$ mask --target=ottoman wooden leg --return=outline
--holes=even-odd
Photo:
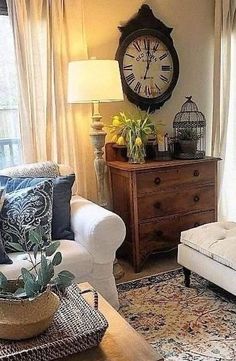
[[[190,279],[191,271],[188,269],[184,267],[183,266],[184,278],[184,283],[186,287],[190,287]]]

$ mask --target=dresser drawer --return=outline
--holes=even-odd
[[[178,186],[185,184],[211,183],[213,183],[215,179],[215,163],[207,163],[200,163],[192,165],[187,165],[183,167],[170,168],[166,169],[162,169],[148,172],[138,173],[136,177],[137,177],[137,191],[138,195],[146,193],[149,193],[165,189],[172,187]]]
[[[161,251],[165,250],[170,249],[177,246],[180,241],[180,235],[182,231],[215,221],[215,211],[208,211],[206,212],[202,212],[189,214],[181,216],[171,216],[166,219],[158,221],[154,221],[140,224],[139,226],[140,238],[140,252],[143,256],[151,253],[155,251]]]
[[[132,164],[118,160],[115,156],[110,156],[114,149],[111,145],[112,152],[107,155],[112,192],[113,210],[121,216],[125,222],[127,230],[127,235],[120,249],[125,256],[130,257],[135,272],[139,272],[145,261],[151,253],[159,252],[177,247],[180,240],[180,235],[182,231],[210,222],[216,221],[217,196],[216,189],[217,165],[218,159],[208,157],[198,160],[149,161],[143,164]]]
[[[180,217],[180,221],[181,231],[187,230],[192,228],[197,227],[204,224],[214,222],[216,221],[216,216],[215,211],[209,211],[205,212],[202,212],[190,214]]]
[[[151,218],[167,216],[176,214],[181,213],[186,213],[192,211],[204,211],[213,209],[216,207],[215,200],[215,186],[204,186],[202,187],[197,187],[194,189],[190,189],[175,191],[164,191],[144,196],[137,199],[138,205],[138,216],[140,220],[143,220]]]
[[[139,225],[140,239],[140,252],[143,256],[151,253],[155,251],[161,251],[169,249],[176,247],[179,241],[180,237],[180,232],[179,217],[170,217],[169,219],[165,220],[158,221],[145,223]]]

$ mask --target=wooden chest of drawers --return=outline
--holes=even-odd
[[[135,165],[120,161],[108,161],[113,204],[113,211],[120,215],[126,224],[127,232],[127,236],[125,241],[121,248],[131,259],[135,272],[139,272],[143,263],[151,253],[170,249],[178,245],[181,231],[206,223],[216,221],[217,217],[217,191],[216,187],[217,169],[217,158],[206,158],[201,160],[186,160],[182,161],[176,160],[165,162],[161,161]]]

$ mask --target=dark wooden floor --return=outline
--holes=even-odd
[[[123,268],[124,274],[122,277],[117,280],[117,283],[125,282],[128,281],[163,272],[176,269],[181,267],[177,262],[177,250],[174,251],[163,253],[153,255],[149,257],[143,267],[141,272],[137,273],[134,273],[133,268],[127,260],[123,259],[119,259],[118,261],[122,268]]]

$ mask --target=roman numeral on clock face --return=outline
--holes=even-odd
[[[130,70],[131,72],[133,65],[131,64],[129,65],[127,65],[123,66],[123,69],[126,70]]]
[[[143,38],[145,39],[143,39],[145,51],[146,50],[150,49],[150,39]]]
[[[128,53],[125,54],[125,55],[131,58],[135,58],[136,57]]]
[[[146,85],[144,91],[144,92],[147,97],[151,95],[151,91],[150,87]]]
[[[168,77],[167,79],[164,75],[160,75],[160,78],[163,82],[168,83],[169,82]]]
[[[135,49],[139,52],[141,52],[141,48],[138,42],[137,41],[133,41],[133,45]]]
[[[175,57],[177,63],[178,59],[177,56],[172,45],[168,42],[156,31],[148,31],[133,33],[117,50],[117,56],[120,66],[122,83],[124,86],[124,91],[133,103],[143,106],[143,109],[147,108],[150,104],[151,109],[156,109],[160,103],[164,102],[167,96],[170,96],[173,89],[176,83],[178,75],[178,69],[175,65]]]
[[[140,82],[137,82],[137,83],[134,88],[134,91],[139,94],[141,91],[141,86],[142,86]]]
[[[171,66],[169,65],[164,65],[161,67],[162,71],[170,71],[171,70]]]
[[[160,43],[156,42],[153,47],[153,52],[156,52],[159,46],[159,44]]]
[[[128,84],[129,85],[130,85],[135,81],[135,77],[133,73],[129,74],[129,75],[125,77],[126,81]]]
[[[165,53],[158,58],[161,60],[162,60],[166,58],[168,54],[166,53]]]

